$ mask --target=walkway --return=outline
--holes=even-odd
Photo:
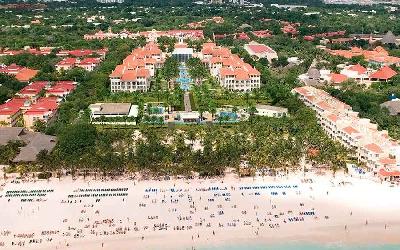
[[[190,112],[192,111],[191,106],[189,93],[187,90],[184,94],[184,104],[185,110],[186,112]]]

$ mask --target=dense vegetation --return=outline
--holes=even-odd
[[[4,74],[0,74],[0,104],[4,103],[5,101],[9,99],[19,90],[23,88],[26,84],[27,83],[22,83],[15,79],[15,77]]]

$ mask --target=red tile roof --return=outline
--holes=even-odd
[[[1,105],[0,106],[0,115],[13,115],[17,113],[24,105],[29,104],[30,106],[29,99],[27,98],[14,98]]]
[[[77,63],[77,59],[75,58],[66,58],[57,63],[57,65],[60,65],[73,66]]]
[[[31,115],[40,114],[44,114],[50,111],[50,112],[54,112],[58,107],[57,97],[46,97],[44,98],[40,98],[36,103],[31,106],[31,108],[26,111],[24,115]]]
[[[338,116],[334,114],[331,114],[326,117],[333,122],[336,122],[338,120]]]
[[[396,159],[392,158],[382,158],[378,161],[381,163],[385,165],[389,165],[396,164]]]
[[[18,94],[23,96],[28,95],[28,96],[33,95],[38,95],[48,84],[48,82],[44,81],[36,81],[26,86],[18,92]]]
[[[371,74],[370,77],[371,79],[386,80],[390,79],[391,78],[397,74],[397,72],[390,68],[391,67],[385,66],[383,67],[377,71]]]
[[[353,65],[348,68],[348,69],[352,71],[355,71],[359,74],[364,74],[367,70],[367,69],[359,64],[355,64],[357,65]]]
[[[72,83],[74,82],[69,82],[65,81],[67,82],[57,82],[54,86],[47,90],[47,93],[50,94],[57,95],[66,93],[67,94],[69,93],[76,88],[76,85]]]
[[[384,169],[380,169],[379,172],[380,175],[384,177],[396,177],[400,176],[400,171],[388,171]]]
[[[27,82],[29,81],[37,75],[38,71],[39,70],[28,69],[30,68],[25,68],[21,70],[15,75],[16,79],[22,82]]]
[[[381,147],[374,143],[369,144],[365,145],[365,148],[370,151],[378,154],[381,153],[383,153],[383,149],[382,151]]]
[[[348,77],[342,74],[332,73],[331,75],[330,73],[331,81],[332,83],[336,84],[340,84],[344,82],[348,79]]]
[[[90,65],[94,64],[96,65],[100,63],[101,59],[99,58],[86,58],[82,60],[79,63],[79,65]]]
[[[273,50],[268,46],[261,44],[250,44],[249,43],[248,48],[251,50],[255,53],[272,53],[276,51]]]
[[[344,128],[343,131],[348,134],[350,135],[354,133],[359,133],[359,131],[354,128],[350,126],[348,126]]]

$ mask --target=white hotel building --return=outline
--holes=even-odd
[[[339,141],[346,147],[355,151],[360,162],[364,162],[369,169],[376,175],[378,175],[382,178],[389,179],[398,178],[400,175],[400,147],[398,143],[390,138],[386,130],[378,130],[377,125],[372,123],[367,119],[358,117],[358,113],[352,110],[350,106],[329,95],[328,92],[309,86],[292,89],[292,93],[296,94],[306,105],[316,111],[319,122],[322,127],[330,137]]]
[[[210,70],[211,74],[219,80],[221,86],[231,91],[248,92],[260,88],[261,83],[260,76],[260,72],[249,64],[244,62],[240,57],[232,53],[228,48],[217,46],[213,43],[205,43],[199,56],[202,61]]]
[[[148,43],[144,48],[138,48],[134,49],[132,53],[125,58],[122,64],[117,66],[113,72],[109,76],[111,83],[111,92],[147,92],[150,87],[150,80],[155,74],[156,69],[161,67],[164,62],[164,57],[161,51],[155,43]]]

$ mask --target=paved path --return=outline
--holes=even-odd
[[[184,104],[185,110],[186,112],[190,112],[192,111],[191,106],[189,94],[190,93],[186,91],[184,94]]]

